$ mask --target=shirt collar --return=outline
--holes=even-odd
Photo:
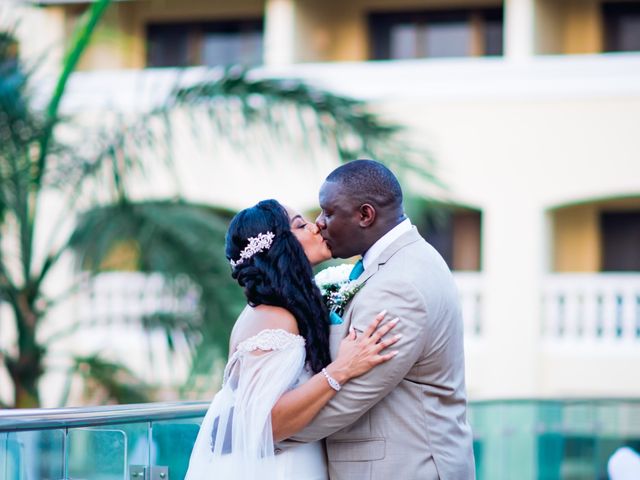
[[[409,218],[408,217],[389,231],[374,243],[365,253],[363,257],[363,267],[366,269],[380,256],[385,249],[401,236],[412,229],[412,224]]]

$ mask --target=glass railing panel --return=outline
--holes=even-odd
[[[183,479],[186,473],[190,456],[199,428],[202,418],[195,419],[172,420],[152,422],[152,444],[151,448],[152,454],[152,465],[168,468],[168,474],[170,479]]]
[[[21,480],[25,479],[58,480],[64,477],[64,430],[44,430],[40,431],[8,432],[0,433],[0,477],[4,480]]]
[[[626,401],[601,401],[594,404],[594,414],[597,431],[597,440],[594,453],[594,468],[598,473],[599,477],[606,478],[606,469],[608,460],[617,449],[624,446],[632,447],[635,451],[640,452],[640,402]]]
[[[522,480],[538,480],[536,459],[528,453],[535,450],[535,437],[533,433],[537,426],[537,412],[535,406],[529,402],[513,402],[496,406],[496,412],[494,416],[498,425],[500,456],[501,464],[498,470],[501,478],[509,478],[509,472],[520,471]],[[487,478],[498,478],[490,474]]]
[[[149,465],[150,453],[149,446],[150,422],[142,422],[140,423],[130,423],[117,426],[125,433],[127,440],[127,462],[129,470],[134,466],[143,466],[147,467]]]
[[[499,403],[486,402],[473,406],[470,410],[470,421],[474,434],[474,450],[478,475],[478,480],[510,478],[509,472],[517,471],[522,473],[521,479],[525,480],[537,478],[535,461],[530,452],[535,451],[533,444],[535,438],[531,433],[535,427],[535,412],[530,404],[526,402],[517,402]]]
[[[589,479],[597,469],[597,457],[596,453],[600,439],[600,434],[596,414],[596,410],[594,402],[569,401],[562,404],[562,422],[559,428],[553,430],[547,429],[557,434],[561,440],[559,444],[560,449],[559,456],[559,464],[557,468],[560,477],[570,479]]]
[[[68,439],[68,470],[69,478],[76,479],[109,480],[119,480],[127,477],[127,435],[118,425],[106,428],[78,428],[69,430]]]
[[[194,405],[188,403],[70,409],[66,412],[25,412],[0,418],[0,460],[0,480],[48,479],[99,480],[145,478],[167,478],[153,473],[165,472],[169,479],[184,478],[193,444],[207,403]],[[470,403],[469,418],[473,430],[478,480],[587,480],[607,478],[607,463],[616,449],[626,446],[640,452],[640,400],[511,400]],[[64,466],[65,452],[68,465]]]
[[[543,401],[512,401],[482,402],[470,405],[470,420],[474,433],[474,449],[476,457],[477,475],[479,480],[495,480],[517,478],[531,478],[547,480],[587,480],[607,478],[607,464],[613,453],[622,446],[628,446],[640,452],[640,402],[618,400]]]

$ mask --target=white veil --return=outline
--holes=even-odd
[[[293,386],[300,374],[305,360],[304,338],[282,330],[264,330],[255,336],[241,342],[225,368],[223,387],[215,396],[202,423],[191,455],[189,467],[185,480],[204,480],[223,479],[227,480],[259,478],[263,480],[274,480],[277,475],[271,421],[271,410],[280,396]]]

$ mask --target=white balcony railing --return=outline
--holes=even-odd
[[[632,342],[640,345],[640,274],[551,274],[544,278],[542,289],[542,338],[551,340]],[[168,286],[159,275],[147,275],[130,272],[100,274],[94,281],[91,288],[77,299],[75,313],[78,320],[100,321],[136,319],[159,312],[170,313],[192,314],[196,313],[198,300],[196,288],[185,285],[180,294]],[[453,272],[459,293],[466,339],[482,338],[485,334],[485,321],[483,317],[484,287],[484,276],[479,272]]]
[[[198,306],[198,293],[193,285],[184,284],[177,294],[159,274],[145,274],[137,272],[114,272],[97,275],[76,298],[74,306],[74,315],[76,320],[94,323],[123,322],[139,320],[144,317],[158,313],[187,314],[196,314]],[[454,276],[459,292],[466,338],[476,338],[482,336],[484,328],[482,315],[483,291],[483,276],[478,272],[454,272]]]
[[[545,339],[554,340],[584,340],[609,341],[640,344],[640,274],[618,274],[599,273],[595,274],[554,274],[547,276],[544,281],[542,298],[543,306],[542,334]]]
[[[156,314],[193,315],[197,313],[199,298],[197,288],[186,279],[179,279],[170,285],[161,274],[146,274],[138,272],[111,272],[99,274],[88,282],[85,288],[76,296],[74,308],[76,320],[99,323],[138,321],[146,317]]]

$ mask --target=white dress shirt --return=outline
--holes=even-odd
[[[363,257],[363,266],[365,270],[374,263],[376,259],[380,256],[387,247],[405,233],[411,230],[413,226],[409,218],[407,218],[394,227],[374,243],[365,253]]]

